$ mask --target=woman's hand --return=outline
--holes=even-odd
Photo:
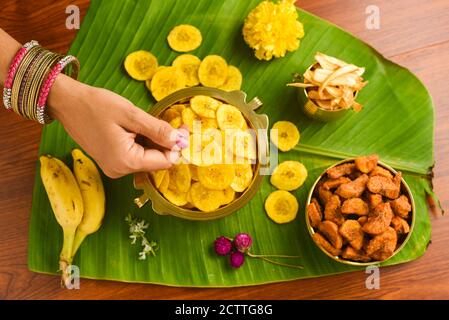
[[[106,175],[112,178],[117,178],[133,172],[146,171],[167,168],[178,159],[180,148],[188,146],[188,131],[183,128],[178,130],[174,129],[166,122],[153,117],[135,106],[128,100],[110,91],[89,86],[76,81],[64,75],[59,75],[51,91],[48,102],[48,111],[51,117],[55,118],[61,122],[70,136],[88,153],[93,157]],[[150,140],[144,144],[152,147],[147,148],[135,141],[138,134]]]

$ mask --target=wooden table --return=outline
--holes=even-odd
[[[378,298],[421,299],[449,298],[449,259],[447,247],[449,243],[449,218],[432,217],[433,232],[431,245],[423,257],[413,262],[381,269],[381,289],[368,291],[365,287],[366,273],[356,272],[314,279],[236,289],[203,289],[181,288],[102,281],[81,280],[81,290],[61,290],[57,277],[31,273],[27,267],[28,229],[32,197],[32,193],[41,127],[33,122],[22,120],[0,108],[0,169],[0,299],[203,299],[234,299],[374,299]],[[436,160],[434,186],[444,208],[449,208],[449,194],[446,189],[449,184],[449,92],[447,78],[449,74],[449,2],[445,0],[304,0],[299,2],[303,8],[340,26],[369,43],[390,59],[414,71],[426,85],[432,94],[436,108],[435,152]],[[3,0],[0,9],[0,26],[21,42],[34,39],[53,50],[67,51],[77,31],[65,29],[66,5],[77,4],[84,16],[89,4],[89,0],[43,0],[31,3],[25,0]],[[379,6],[381,23],[379,30],[369,30],[365,27],[366,7],[372,4]]]

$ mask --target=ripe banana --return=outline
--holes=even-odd
[[[84,208],[84,214],[82,220],[77,229],[71,253],[72,258],[74,257],[79,247],[87,235],[94,233],[100,228],[105,212],[105,193],[100,173],[92,160],[85,155],[78,149],[74,149],[72,152],[74,173],[80,189],[82,196]]]
[[[72,249],[76,230],[82,219],[83,215],[83,201],[81,193],[76,180],[71,171],[60,159],[45,155],[40,157],[40,161],[41,165],[40,174],[52,208],[57,221],[61,226],[63,230],[63,246],[60,255],[59,265],[62,272],[63,285],[68,278],[67,267],[71,264],[72,256]]]

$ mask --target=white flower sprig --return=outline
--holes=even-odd
[[[130,235],[129,237],[131,240],[131,244],[136,244],[139,239],[141,242],[142,250],[139,254],[139,260],[146,260],[146,257],[150,254],[154,256],[156,255],[156,251],[158,248],[158,244],[154,241],[150,241],[146,238],[145,233],[146,233],[145,229],[149,228],[149,224],[143,219],[139,221],[137,218],[133,218],[129,213],[125,220],[129,225],[129,231]]]

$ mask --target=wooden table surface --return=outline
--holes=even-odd
[[[449,259],[447,247],[449,243],[449,219],[439,216],[432,217],[432,242],[424,256],[417,260],[406,264],[381,269],[381,287],[377,290],[366,290],[365,285],[366,274],[362,271],[313,279],[234,289],[208,289],[174,288],[154,285],[132,284],[105,281],[81,280],[81,290],[65,290],[60,288],[58,278],[30,272],[27,267],[28,229],[32,197],[32,192],[41,128],[38,124],[23,120],[1,108],[0,115],[0,278],[0,299],[217,299],[378,299],[449,299]],[[369,43],[390,59],[412,70],[426,85],[433,97],[436,108],[435,151],[436,162],[434,188],[444,208],[449,208],[449,114],[449,91],[448,87],[449,63],[449,0],[302,0],[299,4],[305,9],[342,27]],[[3,0],[0,9],[0,26],[22,43],[34,38],[48,48],[66,52],[77,31],[65,29],[66,5],[78,4],[83,17],[89,5],[88,0],[43,0],[36,2],[24,0]],[[369,30],[365,27],[366,7],[373,4],[380,8],[380,30]]]

